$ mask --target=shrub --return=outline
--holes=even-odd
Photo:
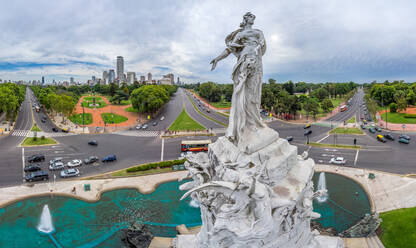
[[[42,135],[41,138],[41,140],[45,140],[45,136]]]
[[[164,161],[152,163],[145,164],[133,167],[126,169],[127,174],[128,173],[131,173],[140,171],[144,171],[152,169],[156,169],[157,167],[162,168],[172,167],[173,165],[184,164],[186,160],[187,159],[182,159],[180,160],[176,160]]]
[[[405,113],[404,118],[416,118],[416,114],[406,114]]]
[[[397,104],[395,103],[391,103],[389,106],[391,114],[392,113],[396,113],[397,111]]]

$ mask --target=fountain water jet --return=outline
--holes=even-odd
[[[322,203],[328,200],[328,195],[326,185],[326,181],[325,172],[321,172],[319,177],[318,184],[318,191],[323,193],[315,199],[319,200],[318,201],[318,202]]]
[[[44,205],[40,219],[40,220],[39,224],[37,228],[39,232],[47,234],[49,234],[53,232],[55,230],[52,221],[52,219],[50,211],[48,205]]]
[[[194,208],[199,208],[200,206],[199,202],[195,201],[197,200],[192,199],[189,204],[189,206],[193,207]]]

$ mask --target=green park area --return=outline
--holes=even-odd
[[[83,125],[84,122],[84,125],[88,125],[92,123],[93,122],[92,115],[89,113],[84,113],[84,121],[83,118],[83,114],[76,114],[69,117],[70,120],[75,124],[79,125]]]
[[[356,123],[356,119],[354,115],[352,118],[347,121],[347,123],[354,123],[352,124]]]
[[[37,127],[36,123],[34,123],[31,129],[31,131],[35,131],[38,132],[43,131],[38,127]]]
[[[210,102],[211,105],[216,108],[230,108],[231,106],[231,102],[227,101],[226,102],[223,98],[220,102]]]
[[[416,241],[416,208],[407,208],[403,209],[399,209],[387,212],[381,213],[380,216],[382,218],[381,227],[381,231],[379,236],[384,246],[390,248],[415,247]]]
[[[115,124],[124,122],[128,120],[128,118],[124,116],[113,113],[102,113],[101,115],[104,122],[104,123],[109,124]]]
[[[92,108],[101,108],[107,106],[106,102],[100,97],[95,97],[95,104],[98,104],[98,106],[91,106],[93,103],[93,98],[92,96],[88,96],[83,99],[82,105],[83,107]]]
[[[342,97],[336,97],[338,98],[333,98],[329,99],[331,102],[333,107],[330,107],[326,113],[322,107],[322,104],[319,104],[317,110],[318,113],[316,115],[317,118],[326,116],[328,113],[341,104],[344,100]],[[302,109],[298,112],[301,113],[299,114],[306,115],[306,113],[305,106],[302,106]],[[313,114],[309,113],[310,116],[313,116],[311,115]]]
[[[406,124],[416,124],[416,115],[412,114],[400,113],[392,113],[388,112],[387,115],[387,120],[389,123]],[[386,114],[384,113],[380,115],[383,120],[386,121]]]
[[[170,131],[201,131],[206,129],[201,125],[190,117],[186,112],[184,108],[177,118],[168,129]]]
[[[46,145],[50,145],[57,144],[57,143],[54,139],[42,136],[43,137],[29,137],[25,138],[25,139],[21,145],[22,146],[33,146]]]
[[[130,112],[138,113],[139,112],[137,108],[136,110],[133,106],[131,106],[127,108],[126,107],[125,111]]]
[[[330,134],[357,134],[355,135],[363,134],[362,130],[361,130],[358,128],[349,128],[339,127],[337,128],[336,128],[330,131]]]

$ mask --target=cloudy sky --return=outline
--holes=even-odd
[[[232,55],[220,62],[214,72],[210,71],[209,61],[223,51],[225,36],[239,27],[243,13],[250,11],[257,16],[254,27],[264,31],[268,50],[263,58],[265,82],[270,76],[280,82],[291,80],[311,82],[348,81],[365,82],[375,80],[395,80],[416,81],[416,19],[414,15],[416,1],[350,0],[346,1],[326,0],[299,0],[295,1],[277,0],[264,1],[192,0],[169,1],[117,0],[108,1],[96,0],[23,1],[19,0],[0,0],[0,79],[23,80],[40,79],[43,74],[48,82],[54,80],[68,80],[72,76],[78,81],[84,81],[92,76],[101,77],[103,70],[115,68],[117,55],[125,57],[125,71],[135,71],[139,76],[151,72],[156,78],[171,71],[186,82],[211,81],[230,83],[230,74],[236,59]]]

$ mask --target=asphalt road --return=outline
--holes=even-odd
[[[363,91],[360,87],[357,91],[357,93],[353,96],[351,100],[351,104],[346,111],[337,113],[337,114],[327,119],[326,121],[341,122],[347,121],[353,117],[364,101],[363,99],[364,93]]]

